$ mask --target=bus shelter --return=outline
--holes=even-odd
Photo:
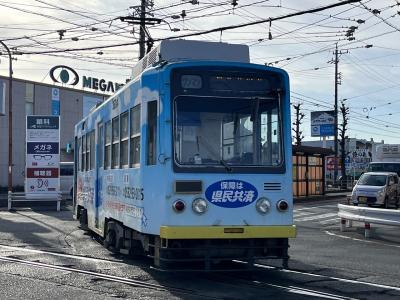
[[[292,169],[293,179],[293,197],[304,197],[318,195],[325,195],[325,157],[334,153],[331,149],[298,145],[293,145],[292,151],[293,159],[293,165]]]

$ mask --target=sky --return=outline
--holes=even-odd
[[[300,127],[306,140],[316,140],[311,135],[310,117],[311,111],[334,110],[335,78],[334,51],[337,43],[339,55],[338,70],[340,74],[338,89],[338,100],[349,107],[349,122],[347,134],[351,138],[383,140],[387,143],[400,143],[400,4],[394,0],[366,0],[317,12],[288,17],[294,13],[342,2],[335,0],[239,0],[235,1],[199,0],[184,1],[180,0],[148,0],[148,16],[163,20],[160,24],[148,25],[147,29],[154,40],[190,34],[198,34],[185,39],[243,44],[249,45],[251,63],[271,65],[282,68],[289,73],[291,86],[291,102],[295,105],[301,103],[300,110],[305,116]],[[81,74],[124,83],[138,59],[138,45],[120,46],[115,45],[138,42],[139,27],[119,20],[121,16],[137,15],[136,7],[140,4],[140,0],[125,1],[111,0],[66,1],[50,0],[0,0],[0,38],[13,52],[14,77],[42,82],[50,83],[49,70],[56,65],[67,65]],[[261,24],[206,34],[200,34],[204,31],[227,26],[243,24],[264,19]],[[0,75],[8,76],[8,58],[0,47]],[[94,46],[93,50],[77,50]],[[282,16],[287,16],[279,20],[272,20]],[[339,125],[343,121],[339,115]]]

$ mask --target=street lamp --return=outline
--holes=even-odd
[[[12,164],[13,166],[12,160],[13,156],[12,155],[12,73],[13,75],[12,66],[12,58],[10,50],[4,42],[0,40],[0,44],[5,48],[8,54],[9,58],[9,84],[8,95],[9,101],[8,108],[8,129],[9,127],[8,134],[8,141],[9,139],[8,146],[8,191],[12,193]]]

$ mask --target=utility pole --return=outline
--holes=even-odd
[[[146,4],[147,0],[141,0],[140,13],[140,23],[139,42],[139,60],[143,58],[145,54],[145,44],[146,34],[145,29],[146,21],[145,23],[146,11]]]
[[[8,136],[8,188],[8,192],[12,192],[13,183],[12,182],[12,175],[13,159],[12,150],[13,152],[12,145],[12,103],[13,105],[12,96],[12,77],[13,73],[12,68],[12,58],[10,50],[4,42],[0,40],[0,44],[5,48],[8,54],[9,58],[9,78],[8,99],[9,99],[8,104]]]
[[[348,122],[349,120],[348,116],[349,112],[349,108],[345,106],[345,105],[344,101],[341,101],[341,105],[340,110],[342,118],[341,128],[339,128],[340,136],[340,143],[341,163],[341,174],[342,178],[346,178],[345,162],[346,156],[346,149],[345,149],[347,137],[346,135]],[[348,181],[346,180],[347,181],[342,181],[342,186],[346,182]],[[344,189],[344,186],[340,187]]]
[[[293,136],[296,145],[301,145],[301,142],[304,137],[302,134],[302,131],[300,131],[300,126],[305,115],[304,113],[300,113],[301,105],[301,103],[297,103],[299,104],[293,104],[293,106],[295,110],[296,120],[291,124],[295,126],[292,130],[293,131],[295,135]]]
[[[334,111],[334,117],[335,125],[334,123],[335,128],[334,145],[335,158],[334,171],[334,181],[335,183],[337,178],[338,172],[337,166],[338,148],[338,144],[337,140],[338,136],[338,88],[338,46],[336,42],[335,53],[335,57],[334,61],[335,65],[335,93],[334,98],[335,96]]]
[[[147,29],[146,30],[146,25],[151,25],[160,24],[162,21],[162,19],[152,17],[145,17],[149,14],[146,10],[147,7],[153,7],[153,1],[145,0],[141,0],[140,6],[133,6],[129,8],[136,10],[131,15],[124,17],[119,18],[122,22],[126,22],[133,25],[140,25],[139,32],[139,60],[145,56],[146,52],[146,43],[148,47],[147,52],[150,51],[153,44],[153,41]],[[134,17],[135,14],[140,17]],[[147,41],[145,40],[147,36]],[[153,15],[150,13],[151,16]]]
[[[333,62],[335,65],[335,87],[334,102],[335,100],[334,107],[334,117],[335,125],[334,123],[335,128],[334,133],[334,151],[335,155],[334,174],[334,181],[335,183],[337,178],[338,172],[338,166],[337,162],[338,156],[338,85],[341,85],[341,74],[338,70],[339,56],[345,53],[348,53],[348,50],[344,51],[338,50],[338,44],[336,43],[334,54],[334,58]]]

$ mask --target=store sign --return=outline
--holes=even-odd
[[[73,86],[77,85],[80,80],[78,73],[70,67],[63,65],[57,65],[50,69],[50,78],[56,83],[67,84]],[[113,93],[123,86],[123,84],[121,84],[103,79],[101,78],[91,77],[84,75],[82,77],[82,88],[89,88],[97,91],[108,92]]]
[[[60,149],[59,145],[60,135],[60,123],[59,116],[27,116],[26,125],[26,177],[25,192],[34,194],[34,193],[57,192],[60,190],[59,167],[60,163]]]
[[[335,133],[335,122],[334,111],[314,111],[316,112],[311,112],[311,136],[333,136]]]

